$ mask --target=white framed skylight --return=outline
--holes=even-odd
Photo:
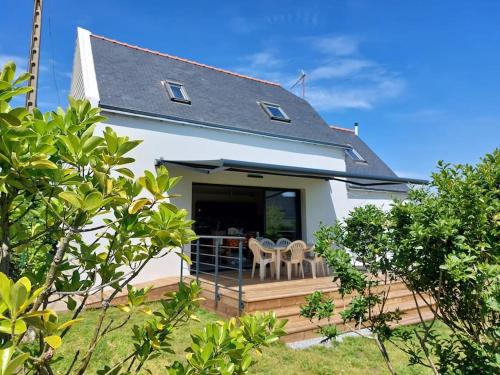
[[[357,162],[361,162],[366,163],[366,161],[357,151],[353,146],[349,145],[348,146],[350,147],[345,149],[345,154],[349,157],[354,161]]]
[[[177,102],[188,104],[192,103],[183,84],[177,82],[171,81],[165,81],[163,82],[166,88],[170,98],[172,101]]]
[[[274,120],[286,122],[290,122],[291,120],[290,119],[281,107],[280,105],[266,102],[260,102],[261,106],[271,119]]]

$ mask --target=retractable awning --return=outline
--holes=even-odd
[[[427,180],[409,178],[394,176],[387,176],[353,173],[342,171],[318,169],[289,166],[223,159],[213,160],[190,161],[176,160],[162,160],[157,160],[157,165],[164,164],[186,168],[201,173],[212,174],[224,171],[244,172],[249,173],[278,175],[285,176],[299,177],[341,181],[359,186],[382,186],[387,185],[410,184],[424,185],[429,183]]]

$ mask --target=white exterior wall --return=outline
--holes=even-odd
[[[110,126],[120,135],[143,140],[142,144],[130,153],[137,161],[130,167],[138,177],[146,170],[153,170],[157,159],[174,160],[208,160],[227,159],[299,167],[345,171],[344,149],[340,148],[294,141],[172,122],[132,115],[103,112],[108,118],[107,123],[98,125],[101,130],[106,126]],[[377,192],[349,189],[344,182],[292,177],[266,175],[261,179],[248,178],[246,173],[224,172],[209,175],[198,173],[182,168],[170,168],[170,174],[184,176],[174,192],[182,195],[173,201],[176,205],[187,209],[191,216],[192,202],[192,183],[206,183],[299,189],[301,193],[302,236],[305,241],[310,242],[314,240],[313,235],[320,223],[330,224],[345,217],[355,207],[369,203],[388,208],[392,197],[404,198],[404,194]],[[75,56],[71,94],[79,98],[86,97],[95,107],[99,102],[99,93],[95,75],[89,31],[78,28],[77,46]],[[166,257],[152,261],[135,281],[138,283],[180,274],[180,258],[172,253]],[[278,122],[275,126],[290,126]]]
[[[114,113],[104,112],[108,119],[107,124],[100,124],[100,130],[109,125],[121,136],[127,135],[132,139],[142,139],[143,143],[129,154],[137,160],[130,167],[138,177],[142,175],[144,170],[153,170],[157,159],[174,160],[206,160],[229,159],[270,164],[345,171],[344,151],[340,148],[312,144],[195,126]],[[302,237],[306,241],[311,243],[314,239],[313,235],[320,223],[328,224],[343,218],[355,206],[371,203],[388,207],[392,195],[388,193],[350,190],[344,182],[315,179],[269,175],[264,174],[262,179],[248,178],[247,173],[235,172],[220,172],[212,174],[205,174],[179,167],[169,167],[171,175],[184,177],[174,191],[182,196],[173,200],[177,206],[187,209],[191,216],[192,204],[192,183],[201,183],[297,189],[301,190]],[[179,274],[180,270],[180,260],[177,255],[171,254],[165,258],[154,260],[136,281],[141,282]]]

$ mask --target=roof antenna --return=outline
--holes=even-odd
[[[290,91],[300,83],[302,87],[302,98],[305,99],[305,82],[306,74],[304,70],[301,70],[301,73],[298,79],[290,88]]]
[[[358,122],[355,122],[354,125],[354,132],[357,137],[359,134],[359,126]]]

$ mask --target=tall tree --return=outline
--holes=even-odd
[[[429,189],[410,190],[408,199],[394,202],[390,210],[386,211],[371,205],[353,210],[344,222],[322,227],[317,233],[316,247],[335,271],[342,295],[357,294],[341,314],[343,319],[371,329],[380,344],[389,339],[410,355],[412,363],[419,363],[428,366],[436,372],[469,374],[496,373],[500,370],[499,332],[500,308],[500,149],[485,156],[476,166],[439,163],[439,170],[433,174]],[[391,323],[401,320],[401,313],[388,314],[384,309],[388,291],[375,288],[381,283],[388,285],[395,280],[402,280],[413,294],[415,302],[424,301],[433,315],[429,321],[419,311],[422,325],[408,329],[391,327]],[[314,295],[303,309],[303,314],[311,319],[331,317],[334,311],[331,303],[320,295]],[[451,331],[452,335],[443,335],[434,328],[437,321],[441,322]],[[364,272],[352,264],[351,255],[360,261],[368,272]],[[337,333],[333,326],[322,329],[327,336],[334,337]],[[388,355],[382,345],[381,350],[388,361]]]
[[[193,319],[198,304],[200,289],[198,284],[180,285],[179,291],[169,296],[154,313],[145,303],[149,288],[137,290],[130,285],[149,262],[174,252],[190,262],[178,249],[195,238],[186,210],[178,209],[171,201],[171,191],[180,178],[170,176],[166,168],[160,166],[155,173],[148,171],[137,178],[127,166],[135,161],[127,154],[142,142],[117,135],[109,126],[97,134],[96,125],[105,119],[88,101],[71,99],[68,109],[43,114],[35,108],[31,114],[24,108],[11,108],[10,100],[31,90],[22,85],[30,75],[15,76],[15,65],[9,62],[0,73],[0,239],[1,243],[0,304],[0,374],[15,374],[21,367],[42,374],[51,374],[55,351],[59,348],[72,325],[77,324],[88,298],[93,295],[100,296],[101,309],[88,346],[75,353],[67,373],[85,374],[99,342],[109,333],[125,327],[133,313],[145,313],[148,317],[144,324],[133,328],[134,350],[120,362],[102,370],[102,374],[138,373],[149,359],[162,352],[171,350],[168,342],[173,330]],[[218,369],[224,373],[245,373],[253,362],[251,355],[253,350],[268,345],[283,334],[283,324],[272,315],[243,318],[238,326],[235,321],[225,326],[226,341],[220,343],[215,328],[199,339],[190,350],[201,359],[189,361],[187,367],[177,363],[170,369],[176,373],[193,373],[194,369]],[[128,288],[128,304],[120,307],[126,314],[120,323],[108,317],[113,298],[124,288]],[[73,313],[72,320],[60,322],[57,314],[48,308],[50,304],[62,300]],[[29,327],[36,334],[38,345],[28,345],[22,340]],[[196,352],[201,347],[205,347],[203,353]]]

